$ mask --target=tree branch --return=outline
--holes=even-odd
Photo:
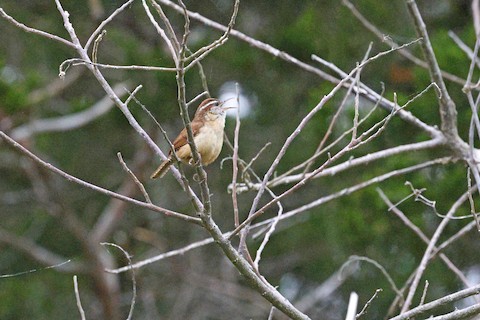
[[[63,177],[69,181],[73,182],[85,187],[106,195],[147,209],[165,214],[167,216],[178,218],[182,220],[196,224],[200,224],[200,219],[166,209],[160,207],[147,202],[144,202],[131,198],[122,195],[92,184],[73,176],[42,160],[4,133],[5,132],[0,131],[0,137],[11,146],[25,155],[43,167]]]

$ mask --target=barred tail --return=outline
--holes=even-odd
[[[159,166],[153,173],[150,177],[152,179],[160,178],[164,176],[168,171],[173,163],[172,159],[169,158],[161,163]]]

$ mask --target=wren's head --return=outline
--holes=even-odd
[[[223,106],[223,102],[217,99],[212,98],[208,98],[203,101],[199,106],[195,114],[195,118],[207,121],[214,121],[220,117],[224,119],[226,115],[227,108],[221,107]]]

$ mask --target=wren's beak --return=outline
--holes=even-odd
[[[223,110],[234,109],[238,107],[235,106],[225,107],[224,104],[229,101],[232,100],[236,99],[236,97],[232,97],[232,98],[227,99],[223,101],[221,101],[220,106]]]

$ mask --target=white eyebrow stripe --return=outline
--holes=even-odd
[[[199,109],[202,110],[206,108],[211,105],[216,104],[214,103],[218,103],[218,100],[214,100],[208,103],[204,106],[203,106]]]

